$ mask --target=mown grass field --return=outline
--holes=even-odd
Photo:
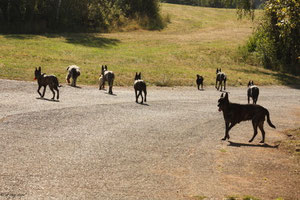
[[[68,65],[75,64],[81,67],[82,74],[79,79],[78,84],[92,85],[97,83],[102,63],[108,65],[109,69],[114,71],[116,75],[115,84],[121,86],[132,85],[135,72],[142,72],[142,77],[149,85],[164,86],[186,86],[195,85],[195,78],[197,73],[203,75],[205,79],[205,85],[214,85],[216,68],[221,68],[228,76],[228,84],[234,86],[245,85],[251,78],[257,85],[284,84],[299,84],[299,77],[278,73],[264,69],[259,66],[251,66],[243,63],[237,50],[238,46],[243,45],[251,33],[257,22],[246,19],[238,20],[236,14],[236,10],[228,9],[216,9],[167,4],[162,4],[162,12],[164,16],[169,15],[171,23],[163,31],[150,31],[140,30],[103,34],[59,34],[31,35],[0,35],[0,78],[32,81],[34,68],[41,66],[44,73],[57,75],[61,83],[65,81],[66,69]]]

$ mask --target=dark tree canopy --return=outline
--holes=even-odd
[[[9,32],[32,33],[66,31],[70,32],[89,31],[108,31],[113,25],[122,25],[122,19],[127,18],[135,19],[138,18],[147,18],[154,28],[162,28],[161,19],[159,11],[159,0],[0,0],[0,32]]]

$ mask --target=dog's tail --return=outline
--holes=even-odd
[[[57,85],[57,87],[62,87],[62,85],[60,85],[58,80],[57,77],[53,76],[55,77],[54,80],[55,85]]]
[[[275,129],[276,129],[275,125],[273,125],[270,119],[270,116],[268,110],[266,110],[267,121],[270,127],[274,128]]]

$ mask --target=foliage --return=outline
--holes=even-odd
[[[146,28],[150,26],[153,29],[162,29],[164,25],[159,10],[159,4],[158,0],[77,0],[0,0],[0,24],[1,22],[0,32],[36,33],[47,32],[53,32],[66,31],[70,32],[93,31],[99,31],[103,32],[108,31],[113,28],[122,26],[126,20],[131,20],[133,19],[141,21],[140,19],[148,19],[143,22]]]
[[[252,36],[246,45],[249,53],[257,53],[260,55],[259,57],[263,65],[268,68],[280,71],[285,71],[290,72],[296,74],[300,73],[299,65],[300,45],[299,34],[300,36],[300,2],[296,0],[267,0],[265,7],[265,13],[264,17]]]

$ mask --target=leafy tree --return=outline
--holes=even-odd
[[[264,14],[264,18],[249,41],[248,44],[250,52],[257,52],[260,56],[262,62],[265,67],[270,68],[275,70],[286,71],[296,74],[300,73],[299,61],[300,51],[300,42],[299,38],[300,32],[300,2],[297,0],[268,0],[265,5]],[[241,8],[247,10],[250,8],[243,7]]]

